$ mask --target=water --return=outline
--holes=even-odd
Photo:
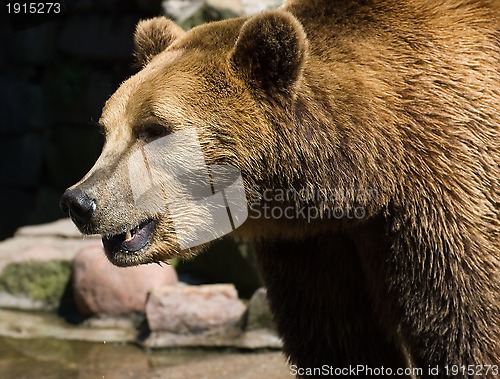
[[[101,378],[110,379],[144,378],[165,377],[160,373],[171,367],[188,364],[192,360],[204,359],[225,353],[216,351],[188,350],[174,350],[154,352],[148,352],[136,346],[124,344],[95,343],[44,339],[16,339],[0,337],[0,379],[97,379]]]
[[[50,339],[17,339],[0,337],[0,379],[190,379],[194,378],[215,379],[233,379],[237,378],[258,379],[287,379],[291,377],[283,356],[278,352],[243,353],[232,350],[172,349],[157,351],[146,351],[136,346],[128,344],[96,343]]]

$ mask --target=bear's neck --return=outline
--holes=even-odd
[[[394,142],[399,140],[390,134],[396,131],[396,120],[391,117],[387,104],[383,99],[374,100],[373,89],[367,84],[348,76],[352,75],[344,68],[345,75],[341,76],[330,73],[319,75],[314,73],[322,70],[306,69],[300,81],[296,97],[281,107],[282,111],[266,115],[274,126],[275,138],[274,151],[263,152],[266,167],[270,168],[269,172],[261,174],[260,187],[334,194],[335,206],[347,207],[359,205],[369,207],[371,213],[376,213],[389,202],[401,175],[398,163],[402,156],[403,147]],[[377,197],[377,202],[372,198],[375,193]]]

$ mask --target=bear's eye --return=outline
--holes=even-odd
[[[169,129],[164,126],[157,124],[150,124],[144,125],[136,129],[136,134],[137,138],[147,143],[151,142],[157,139],[169,134]]]

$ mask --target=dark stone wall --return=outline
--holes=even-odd
[[[20,225],[41,223],[63,217],[59,210],[58,200],[65,188],[79,180],[90,168],[99,154],[103,142],[98,127],[94,125],[99,118],[103,104],[123,80],[134,72],[132,57],[132,37],[135,25],[139,19],[161,14],[161,0],[120,1],[116,0],[65,1],[67,8],[59,17],[49,20],[31,17],[25,25],[22,19],[8,19],[3,1],[0,18],[0,163],[0,198],[3,209],[0,213],[0,239],[10,236]]]

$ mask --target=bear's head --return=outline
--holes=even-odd
[[[294,16],[283,10],[274,10],[248,18],[241,18],[203,25],[185,32],[171,21],[161,17],[140,22],[135,33],[135,53],[141,70],[124,82],[105,104],[100,120],[105,136],[103,151],[92,169],[81,181],[66,191],[60,205],[84,234],[102,234],[107,257],[116,265],[124,266],[163,261],[176,256],[189,256],[199,251],[198,247],[181,243],[172,215],[193,231],[207,227],[204,212],[209,216],[210,203],[176,201],[176,197],[188,187],[197,187],[195,176],[208,167],[233,167],[237,169],[247,192],[256,185],[270,185],[294,174],[280,171],[283,131],[289,121],[290,107],[300,85],[308,49],[307,41],[303,28]],[[186,180],[187,187],[180,184],[179,171],[190,171],[189,164],[194,167]],[[147,186],[156,184],[156,190],[147,194]]]

